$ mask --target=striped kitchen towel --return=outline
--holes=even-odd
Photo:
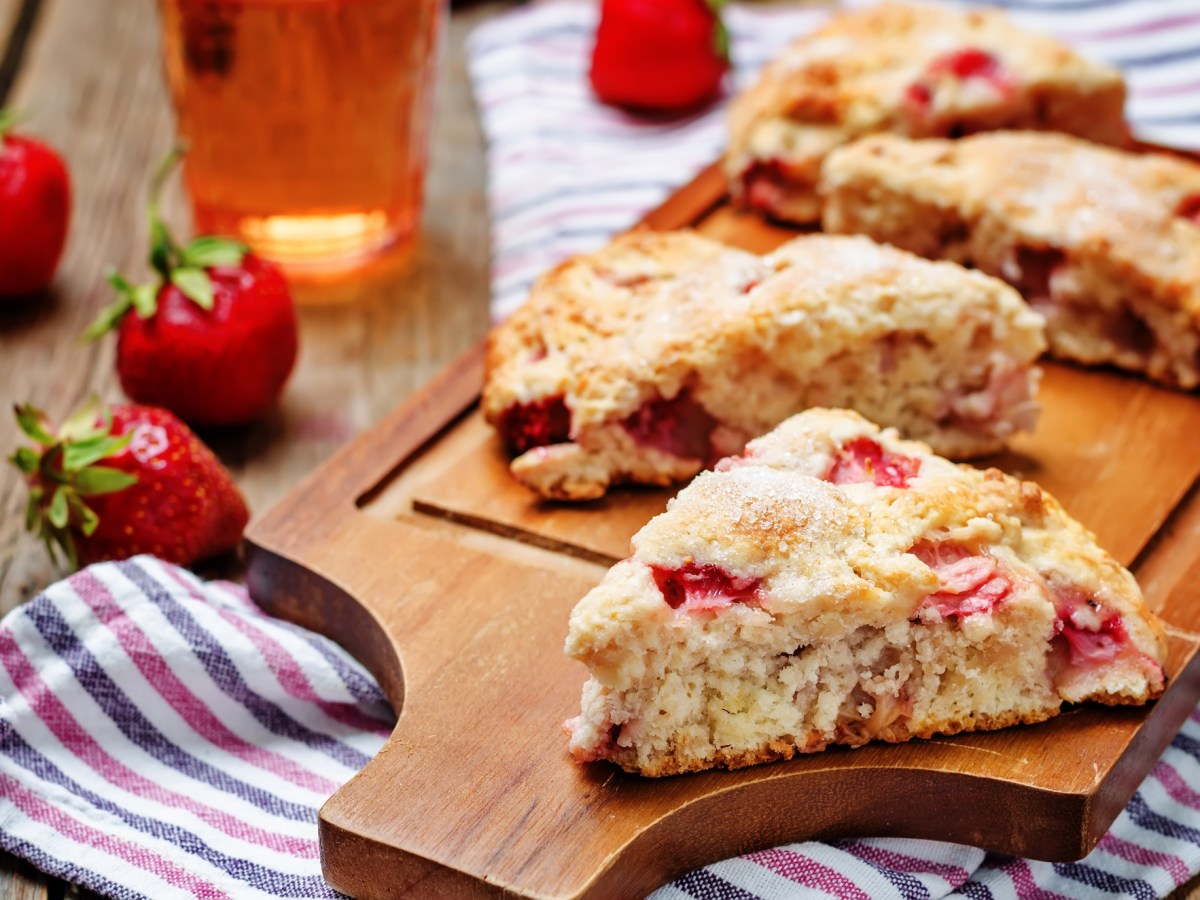
[[[182,570],[142,556],[124,563],[96,565],[51,588],[0,622],[0,846],[52,873],[116,898],[335,897],[320,878],[315,823],[320,803],[380,749],[394,721],[381,693],[364,670],[335,645],[294,626],[267,618],[236,585],[201,582]],[[478,30],[471,44],[471,65],[490,148],[497,316],[519,302],[533,277],[567,253],[593,249],[716,156],[723,141],[718,109],[682,121],[647,123],[593,104],[583,78],[594,11],[591,1],[558,0],[522,7]],[[1192,716],[1092,855],[1077,864],[1052,864],[1002,857],[964,846],[896,839],[797,844],[760,851],[696,870],[654,894],[655,900],[820,896],[866,898],[1162,896],[1200,871],[1200,715]],[[1124,65],[1133,83],[1132,113],[1142,137],[1190,146],[1200,146],[1200,18],[1195,0],[1009,0],[1018,17]],[[810,9],[736,7],[729,11],[740,84],[787,39],[824,15]]]
[[[26,858],[40,869],[116,898],[337,897],[320,876],[315,824],[320,803],[380,750],[394,720],[380,690],[363,669],[333,642],[264,615],[235,584],[202,582],[186,571],[147,557],[95,565],[48,590],[0,622],[0,847]],[[1200,713],[1190,719],[1096,850],[1080,864],[1052,864],[989,855],[972,847],[901,839],[806,843],[763,850],[697,870],[655,893],[654,900],[746,900],[808,896],[880,898],[1162,896],[1200,870],[1200,720]]]
[[[117,898],[338,897],[321,878],[315,825],[318,806],[378,751],[395,721],[390,708],[368,673],[333,642],[265,615],[238,585],[202,582],[186,571],[146,556],[121,563],[97,564],[54,586],[0,622],[0,845],[47,872]]]
[[[719,156],[725,142],[724,102],[686,119],[653,122],[594,102],[586,76],[598,5],[592,0],[548,0],[527,6],[480,26],[471,37],[469,64],[488,147],[493,254],[493,315],[500,319],[521,303],[534,279],[566,256],[595,249],[611,235],[624,229]],[[1092,58],[1110,61],[1124,69],[1130,86],[1128,113],[1138,137],[1151,142],[1200,149],[1200,0],[989,0],[990,5],[1008,7],[1017,23],[1061,37]],[[754,79],[757,70],[795,36],[823,21],[828,9],[808,5],[735,5],[727,10],[735,68],[733,84],[740,89]],[[867,6],[862,0],[850,0],[841,6]]]

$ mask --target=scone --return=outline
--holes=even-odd
[[[1051,350],[1055,355],[1089,364],[1107,363],[1144,374],[1167,385],[1191,390],[1200,383],[1200,166],[1177,157],[1121,152],[1060,135],[997,132],[956,141],[911,141],[887,135],[868,138],[832,153],[822,171],[821,189],[826,204],[823,221],[827,231],[862,233],[928,257],[953,260],[1010,281],[1046,319]]]
[[[734,200],[777,219],[800,224],[814,222],[821,216],[815,188],[823,156],[844,142],[872,133],[889,132],[915,137],[949,137],[1004,128],[1061,131],[1102,143],[1123,144],[1128,140],[1123,115],[1125,84],[1118,69],[1089,61],[1052,38],[1019,30],[1000,12],[991,10],[955,11],[887,3],[874,8],[840,14],[816,32],[801,39],[765,69],[758,83],[733,101],[730,112],[730,143],[724,162]]]
[[[616,481],[664,485],[687,479],[799,411],[814,406],[847,406],[931,443],[949,455],[965,457],[997,451],[1016,430],[1031,427],[1037,412],[1035,359],[1045,347],[1041,321],[1006,284],[952,264],[935,264],[862,238],[815,236],[799,237],[763,258],[688,233],[639,232],[622,236],[597,253],[572,260],[542,278],[523,307],[493,332],[489,341],[482,409],[515,457],[510,468],[515,477],[543,496],[571,500],[598,498]]]
[[[1133,576],[1097,545],[1093,536],[1035,484],[949,462],[847,410],[815,410],[796,416],[688,486],[633,538],[631,556],[613,567],[572,612],[565,652],[589,666],[580,716],[565,723],[571,752],[581,761],[609,760],[629,771],[658,776],[722,766],[734,768],[842,745],[854,746],[1042,721],[1057,714],[1064,703],[1141,704],[1163,692],[1164,627],[1146,607]]]

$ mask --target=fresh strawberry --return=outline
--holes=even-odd
[[[41,411],[27,404],[15,407],[18,425],[36,445],[19,447],[9,459],[24,473],[31,489],[26,514],[27,527],[45,542],[53,559],[57,545],[74,566],[148,553],[183,566],[237,547],[248,518],[248,509],[233,480],[210,450],[180,421],[167,410],[135,405],[117,405],[107,410],[94,397],[54,430]]]
[[[603,0],[589,76],[595,93],[603,102],[636,110],[665,113],[688,111],[715,97],[729,68],[728,35],[718,15],[724,0]]]
[[[201,426],[241,425],[260,417],[277,402],[295,363],[298,339],[294,305],[286,282],[276,266],[249,253],[247,247],[232,240],[209,236],[197,237],[184,247],[177,246],[159,213],[157,197],[165,178],[179,158],[178,152],[169,156],[155,178],[149,212],[152,244],[150,261],[158,276],[153,283],[134,286],[114,272],[108,277],[119,297],[89,328],[84,336],[92,340],[118,326],[117,369],[124,392],[134,401],[168,408],[190,424]]]
[[[0,298],[32,295],[45,290],[51,283],[66,241],[71,204],[68,172],[61,158],[44,144],[10,133],[17,116],[10,111],[0,110]]]

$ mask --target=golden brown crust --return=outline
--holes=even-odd
[[[1062,131],[1104,143],[1122,145],[1128,141],[1123,116],[1125,86],[1118,70],[1088,61],[1052,38],[1019,30],[1000,12],[991,10],[957,11],[888,3],[837,15],[817,31],[802,38],[764,70],[759,82],[734,100],[730,110],[730,145],[724,161],[735,198],[759,207],[776,218],[803,223],[820,215],[813,191],[822,157],[839,145],[869,133],[889,132],[918,137],[1010,128]],[[985,80],[937,73],[937,61],[961,49],[987,53],[1002,72],[998,88]],[[744,176],[758,164],[772,166],[782,188],[766,198],[747,197]],[[911,92],[918,83],[927,96],[922,107],[914,109]]]
[[[1200,166],[1177,157],[1121,152],[1064,136],[1013,132],[981,135],[956,141],[912,141],[889,135],[874,136],[838,150],[825,161],[820,189],[825,199],[824,228],[836,233],[864,233],[928,257],[963,261],[1021,286],[1031,303],[1046,315],[1053,352],[1086,363],[1106,362],[1146,373],[1166,383],[1191,388],[1200,383],[1200,227],[1186,212],[1200,197]],[[1030,260],[1046,270],[1036,279]]]
[[[595,254],[574,259],[543,277],[524,306],[491,334],[482,404],[486,419],[503,431],[508,410],[558,397],[571,432],[520,450],[512,474],[541,494],[562,499],[591,499],[619,480],[662,485],[694,476],[711,458],[673,454],[636,441],[620,424],[650,403],[686,396],[715,421],[712,458],[739,451],[746,440],[812,405],[853,406],[961,457],[996,451],[1015,430],[1033,424],[1034,361],[1044,347],[1040,322],[1004,284],[949,265],[938,266],[866,240],[816,235],[797,238],[763,258],[685,232],[625,235]]]
[[[1167,644],[1163,625],[1147,607],[1134,578],[1041,488],[994,470],[955,465],[844,410],[809,410],[748,445],[745,457],[699,477],[633,538],[631,558],[616,565],[573,611],[567,652],[590,667],[581,716],[571,729],[571,747],[582,759],[608,758],[630,770],[657,775],[719,766],[738,767],[837,744],[855,746],[1040,721],[1057,714],[1062,704],[1090,700],[1116,706],[1144,702],[1162,693]],[[862,480],[839,481],[833,475],[849,447],[871,455],[873,446],[908,473],[901,482]],[[694,608],[663,587],[670,581],[698,585]]]
[[[866,745],[870,740],[841,739],[825,740],[819,732],[813,732],[795,741],[775,740],[751,751],[734,752],[718,749],[709,760],[701,761],[694,758],[672,754],[659,758],[650,767],[642,767],[634,751],[617,747],[608,759],[628,772],[649,777],[663,777],[718,768],[733,770],[766,763],[790,760],[800,755],[822,751],[833,745],[855,748]],[[930,724],[917,734],[900,725],[888,736],[877,736],[873,739],[886,743],[903,743],[913,739],[928,739],[976,731],[992,731],[1023,724],[1038,724],[1059,715],[1059,709],[1019,715],[982,715],[966,720],[949,720]]]

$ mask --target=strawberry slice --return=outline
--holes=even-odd
[[[910,551],[936,572],[939,578],[939,589],[922,602],[922,608],[934,607],[943,618],[960,618],[981,613],[989,613],[1012,593],[1013,584],[994,559],[987,555],[975,554],[960,545],[950,542],[932,543],[923,541]]]
[[[911,112],[919,117],[929,116],[938,85],[946,80],[973,81],[988,85],[999,98],[1006,99],[1013,93],[1018,83],[1014,74],[994,55],[980,48],[966,47],[942,55],[931,60],[921,78],[906,89],[905,100]],[[951,123],[947,123],[948,130],[954,131]]]
[[[658,449],[677,457],[711,462],[713,455],[712,434],[720,422],[710,414],[685,390],[670,399],[658,398],[644,404],[624,420],[623,425],[638,444]]]
[[[761,598],[761,579],[752,576],[736,575],[716,565],[691,562],[679,568],[651,567],[654,579],[668,606],[673,609],[694,612],[725,609],[736,603],[757,603]]]
[[[1200,226],[1200,195],[1192,195],[1185,198],[1180,204],[1176,211],[1176,215]]]
[[[1072,667],[1085,668],[1113,660],[1124,652],[1130,641],[1120,614],[1105,609],[1101,603],[1077,589],[1060,587],[1055,592],[1057,615],[1055,623],[1055,636],[1065,642],[1069,650],[1069,662]]]
[[[523,403],[515,403],[504,410],[499,419],[498,429],[506,445],[513,454],[519,455],[535,447],[564,443],[570,439],[571,417],[562,394]]]
[[[834,484],[848,484],[870,482],[880,486],[907,488],[910,480],[919,474],[921,463],[919,459],[885,451],[880,445],[866,437],[861,437],[848,442],[838,451],[831,468],[823,479]]]
[[[780,158],[754,160],[741,174],[741,194],[744,204],[750,209],[768,213],[777,209],[787,195],[791,180],[786,166]]]

